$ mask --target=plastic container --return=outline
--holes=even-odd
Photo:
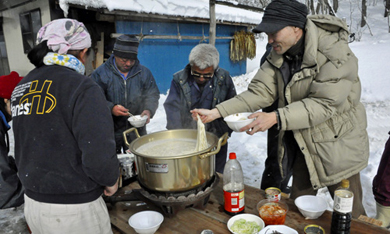
[[[232,152],[229,155],[229,160],[226,162],[223,175],[223,182],[224,204],[224,208],[225,212],[231,215],[238,214],[244,212],[245,207],[244,188],[244,180],[242,168],[240,164],[236,158],[236,154]]]
[[[335,190],[334,199],[334,205],[332,217],[331,230],[331,234],[350,234],[350,227],[351,223],[352,213],[353,200],[354,196],[353,192],[349,190],[349,180],[342,180],[341,184],[342,185]]]
[[[257,203],[257,209],[259,213],[259,215],[264,222],[266,226],[269,225],[280,225],[285,223],[286,216],[289,209],[288,205],[283,201],[282,200],[278,201],[276,201],[272,199],[264,199]]]

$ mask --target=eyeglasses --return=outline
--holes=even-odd
[[[119,57],[117,57],[122,63],[126,63],[130,61],[131,63],[136,60],[132,59],[127,59]]]
[[[191,75],[198,78],[204,77],[202,78],[206,79],[210,79],[215,75],[213,74],[202,74],[195,72],[192,70],[191,71]]]

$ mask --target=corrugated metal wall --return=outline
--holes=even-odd
[[[138,58],[142,64],[150,69],[155,78],[161,93],[165,94],[169,88],[174,73],[184,68],[188,63],[188,57],[191,50],[194,46],[200,43],[208,43],[208,41],[204,41],[197,39],[148,39],[144,38],[140,44]],[[120,34],[133,34],[154,35],[178,35],[179,32],[181,36],[200,36],[198,37],[208,36],[209,28],[208,24],[182,23],[167,23],[145,22],[116,21],[116,32]],[[216,46],[220,54],[220,67],[229,71],[232,76],[236,76],[246,73],[246,62],[234,63],[229,59],[229,47],[231,39],[216,39]],[[245,30],[245,27],[224,25],[217,25],[217,37],[232,37],[235,31]]]

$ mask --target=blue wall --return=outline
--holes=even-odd
[[[188,63],[188,57],[190,52],[193,47],[200,43],[208,43],[208,41],[192,40],[164,39],[145,39],[140,42],[138,58],[142,64],[150,69],[155,78],[161,93],[165,94],[169,88],[174,73],[184,68]],[[180,23],[136,22],[126,21],[116,21],[116,32],[120,34],[140,34],[141,32],[145,35],[178,35],[178,27],[181,36],[208,36],[209,28],[209,24]],[[220,67],[229,71],[232,77],[246,73],[246,62],[234,63],[229,58],[230,39],[216,39],[216,47],[220,54]],[[245,27],[239,26],[221,25],[217,25],[217,37],[226,36],[232,37],[235,31],[245,30]]]

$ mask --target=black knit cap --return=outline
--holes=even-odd
[[[113,50],[113,54],[121,58],[130,59],[137,59],[139,41],[135,36],[125,35],[120,35],[116,40]]]
[[[265,32],[266,33],[273,33],[278,31],[282,29],[287,26],[293,26],[298,27],[304,29],[306,22],[306,18],[308,14],[308,9],[305,5],[295,0],[274,0],[266,7],[261,23],[257,27],[252,30],[252,32],[257,33]]]

